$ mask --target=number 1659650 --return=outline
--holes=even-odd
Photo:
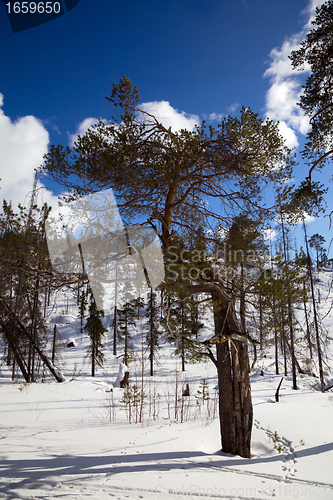
[[[53,13],[57,14],[61,11],[61,6],[59,2],[29,2],[25,1],[21,2],[15,1],[17,2],[8,2],[6,5],[8,14],[14,13],[15,15],[20,13],[25,14],[31,13],[32,14],[37,13],[42,14],[44,13],[49,14]]]

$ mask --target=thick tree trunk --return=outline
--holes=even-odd
[[[228,298],[222,287],[216,284],[208,282],[200,285],[193,285],[190,289],[191,293],[210,293],[213,299],[215,335],[204,343],[208,349],[207,354],[217,367],[218,376],[220,427],[221,431],[222,451],[227,453],[236,454],[246,458],[251,458],[251,436],[253,420],[253,413],[249,372],[250,374],[247,333],[241,331],[232,302]],[[214,358],[213,354],[209,348],[215,344],[218,358]]]
[[[221,437],[222,451],[228,453],[237,454],[235,443],[236,441],[236,432],[234,418],[234,403],[233,398],[232,371],[230,353],[228,342],[216,344],[217,356],[218,384],[219,390],[219,407],[220,425]]]
[[[217,361],[219,396],[219,406],[222,447],[223,452],[240,455],[245,458],[251,458],[251,435],[253,419],[253,414],[250,383],[249,372],[250,372],[249,363],[247,339],[242,340],[225,340],[216,344],[217,350]],[[215,309],[214,313],[215,327],[215,334],[218,336],[223,328],[222,334],[230,336],[230,332],[239,332],[240,330],[232,304],[229,308],[227,321],[225,321],[225,315],[228,307],[221,307],[221,302],[215,300]]]

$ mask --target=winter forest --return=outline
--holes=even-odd
[[[236,117],[226,116],[216,128],[203,122],[193,130],[173,131],[140,106],[139,89],[125,76],[111,88],[109,122],[98,122],[76,140],[73,148],[51,145],[35,177],[27,207],[4,202],[0,216],[0,422],[1,462],[0,497],[9,499],[92,498],[213,498],[333,498],[332,466],[333,462],[333,349],[333,258],[329,258],[331,242],[307,222],[309,217],[325,217],[330,228],[332,214],[328,208],[328,186],[320,184],[320,169],[331,169],[333,115],[331,101],[333,4],[330,0],[317,9],[316,21],[298,50],[289,55],[295,69],[307,63],[312,68],[299,104],[312,124],[303,153],[304,179],[298,186],[293,181],[293,168],[300,159],[287,147],[276,122],[243,107]],[[94,207],[103,215],[80,218],[80,232],[66,233],[73,216],[65,217],[67,208],[111,188],[117,208]],[[40,204],[37,181],[41,177],[61,187],[59,210]],[[153,260],[147,260],[149,244],[159,251],[163,265],[157,281]],[[137,267],[143,270],[143,286],[133,287]],[[302,238],[295,238],[294,227],[302,227]]]

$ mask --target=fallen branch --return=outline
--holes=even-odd
[[[284,377],[282,377],[279,383],[275,394],[275,398],[276,402],[279,402],[279,391]]]

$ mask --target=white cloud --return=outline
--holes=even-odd
[[[239,107],[239,103],[234,103],[230,105],[228,109],[228,110],[230,113],[234,113],[237,109]]]
[[[311,223],[319,219],[308,214],[304,211],[302,215],[299,215],[299,217],[295,218],[295,214],[289,214],[285,213],[283,217],[284,221],[288,224],[292,225],[296,224],[297,225],[303,224],[303,218],[306,224],[307,223]],[[281,219],[282,218],[278,217],[274,221],[279,225],[281,225]]]
[[[223,119],[224,115],[221,113],[216,113],[214,112],[208,115],[208,119],[211,121],[221,121]]]
[[[171,127],[172,132],[180,131],[181,129],[194,130],[195,126],[199,124],[199,116],[192,114],[188,114],[184,112],[180,112],[171,106],[168,101],[155,101],[151,102],[142,103],[140,107],[144,111],[154,116],[167,128]],[[69,146],[73,147],[78,135],[83,136],[91,126],[98,123],[99,119],[91,117],[88,117],[78,124],[77,128],[74,134],[69,134]],[[219,119],[223,117],[223,115],[218,115],[214,113],[209,117],[213,116],[215,117],[210,119]],[[108,120],[101,118],[101,121],[106,124],[111,123]],[[150,120],[149,116],[147,116],[144,121]]]
[[[32,190],[35,172],[34,169],[43,163],[43,155],[47,153],[49,139],[49,135],[42,122],[33,116],[27,116],[19,118],[16,122],[12,122],[10,118],[6,116],[1,108],[4,101],[4,97],[0,92],[0,149],[1,153],[0,176],[0,197],[1,207],[4,199],[8,202],[12,201],[14,212],[16,210],[18,203],[28,205],[30,200],[29,194]],[[49,192],[44,189],[43,200],[50,204],[54,198]],[[38,189],[43,186],[39,182]]]
[[[266,241],[270,240],[272,241],[276,240],[277,236],[277,231],[271,228],[268,228],[263,230],[263,236]]]
[[[315,221],[316,219],[317,218],[310,215],[305,212],[303,214],[304,219],[307,224]],[[303,224],[303,219],[296,223],[299,224]]]
[[[285,40],[280,48],[276,47],[271,51],[269,56],[271,60],[271,63],[268,69],[264,72],[264,77],[271,77],[275,80],[279,81],[294,74],[289,56],[293,50],[297,50],[301,42],[306,34],[307,30],[303,30],[298,33],[291,36]]]
[[[291,127],[289,127],[285,121],[280,121],[279,124],[279,130],[282,136],[285,140],[287,146],[291,149],[296,148],[299,144],[296,133],[295,132]]]
[[[69,134],[69,143],[70,147],[73,147],[76,140],[77,140],[78,136],[83,136],[93,124],[97,124],[98,120],[97,118],[89,117],[88,117],[78,124],[76,131],[74,134]]]
[[[266,94],[266,115],[272,119],[281,121],[280,130],[289,147],[298,147],[297,133],[304,135],[310,130],[309,119],[297,105],[302,91],[301,82],[298,76],[300,73],[293,70],[289,57],[292,51],[298,49],[302,40],[306,37],[307,32],[311,29],[311,22],[315,16],[315,8],[322,4],[323,0],[311,0],[307,8],[302,13],[307,16],[307,21],[301,31],[286,38],[281,47],[277,47],[272,50],[269,56],[271,61],[269,66],[263,76],[271,78],[271,85]],[[310,68],[307,64],[301,74],[308,73]]]
[[[312,28],[311,22],[315,17],[315,12],[316,8],[321,6],[324,2],[326,0],[311,0],[309,4],[302,12],[303,13],[309,17],[308,23],[304,27],[308,30]]]
[[[192,114],[188,114],[184,112],[180,112],[171,106],[168,101],[155,101],[151,102],[148,102],[141,105],[142,110],[147,112],[155,116],[158,120],[161,123],[167,128],[171,127],[171,130],[174,132],[178,131],[182,129],[186,129],[192,131],[194,130],[195,126],[199,124],[199,116]]]

